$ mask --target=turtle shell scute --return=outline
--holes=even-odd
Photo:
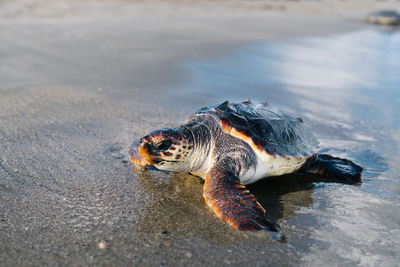
[[[211,114],[219,119],[224,130],[230,132],[231,129],[238,133],[237,137],[244,139],[251,139],[258,149],[263,150],[269,154],[273,155],[292,156],[302,157],[311,155],[319,143],[304,124],[302,119],[290,116],[284,113],[271,110],[266,104],[254,104],[249,101],[238,103],[231,103],[227,101],[219,105],[201,108],[196,114],[207,113]]]

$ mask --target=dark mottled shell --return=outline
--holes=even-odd
[[[303,123],[302,119],[298,118],[294,118],[286,114],[272,111],[268,108],[266,103],[260,104],[252,104],[249,100],[241,103],[230,103],[227,101],[217,106],[211,106],[202,108],[196,113],[208,113],[217,117],[221,122],[225,130],[232,128],[237,134],[235,136],[241,138],[251,138],[258,149],[263,150],[272,155],[293,156],[307,156],[312,154],[319,143]]]

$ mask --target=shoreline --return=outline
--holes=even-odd
[[[214,1],[200,0],[187,0],[183,1],[175,0],[150,0],[146,1],[138,0],[89,0],[84,2],[75,0],[70,1],[64,0],[51,1],[49,0],[39,0],[35,1],[23,0],[3,0],[0,4],[0,17],[12,19],[16,20],[26,18],[38,19],[45,18],[51,18],[55,19],[64,18],[82,18],[86,17],[95,18],[115,17],[116,13],[123,16],[139,16],[143,15],[148,16],[170,18],[176,15],[187,18],[203,18],[213,16],[218,16],[229,14],[238,17],[249,16],[264,16],[270,14],[280,14],[314,16],[333,16],[356,20],[360,19],[365,21],[367,13],[384,9],[393,9],[400,11],[397,0],[388,0],[384,1],[370,0],[325,0],[315,1],[301,0],[297,1],[275,0],[245,1],[237,0],[218,0]]]

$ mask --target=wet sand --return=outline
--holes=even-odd
[[[324,265],[328,260],[331,265],[377,265],[392,266],[397,264],[400,247],[399,236],[400,207],[399,162],[400,135],[398,119],[400,115],[398,86],[400,82],[397,74],[400,69],[399,57],[400,31],[395,28],[370,27],[361,30],[327,36],[301,37],[283,41],[270,41],[253,43],[235,50],[227,56],[205,61],[186,62],[191,82],[188,87],[202,99],[214,98],[222,101],[228,88],[232,99],[239,102],[244,98],[243,87],[255,103],[268,99],[272,105],[294,115],[301,114],[304,122],[310,126],[320,141],[320,152],[351,159],[364,167],[363,182],[360,186],[353,186],[305,181],[304,177],[278,178],[273,182],[268,180],[254,184],[251,188],[272,218],[283,224],[288,244],[296,248],[310,265]],[[214,88],[205,92],[203,88]],[[176,94],[183,92],[178,88]]]
[[[253,189],[264,206],[271,206],[270,220],[279,221],[288,236],[296,242],[286,244],[273,241],[267,233],[241,233],[220,222],[205,205],[202,196],[202,180],[189,175],[156,172],[135,173],[124,157],[130,143],[150,130],[178,124],[191,112],[203,105],[214,104],[221,96],[197,94],[192,88],[191,71],[184,66],[188,62],[201,62],[221,57],[244,45],[263,40],[280,40],[300,36],[336,34],[366,28],[359,11],[353,8],[357,18],[327,11],[312,16],[306,7],[300,12],[232,6],[209,9],[210,3],[180,6],[173,2],[166,4],[96,1],[82,2],[45,2],[2,1],[0,22],[0,230],[0,265],[44,265],[130,264],[165,265],[186,264],[207,265],[252,264],[297,265],[314,263],[311,234],[305,230],[316,225],[312,216],[292,216],[315,201],[312,182],[285,177],[287,187],[274,180],[263,183]],[[281,99],[280,92],[270,92],[271,99]],[[318,242],[317,250],[325,245]],[[285,227],[286,218],[292,219]]]

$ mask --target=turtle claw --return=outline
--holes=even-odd
[[[287,239],[286,235],[282,234],[284,233],[276,232],[273,232],[269,233],[272,239],[281,243],[287,243]]]
[[[242,231],[262,230],[270,231],[273,232],[278,233],[280,230],[279,226],[270,222],[265,219],[266,220],[251,220],[250,218],[249,222],[244,224],[242,218],[242,222],[237,228],[237,230]]]

